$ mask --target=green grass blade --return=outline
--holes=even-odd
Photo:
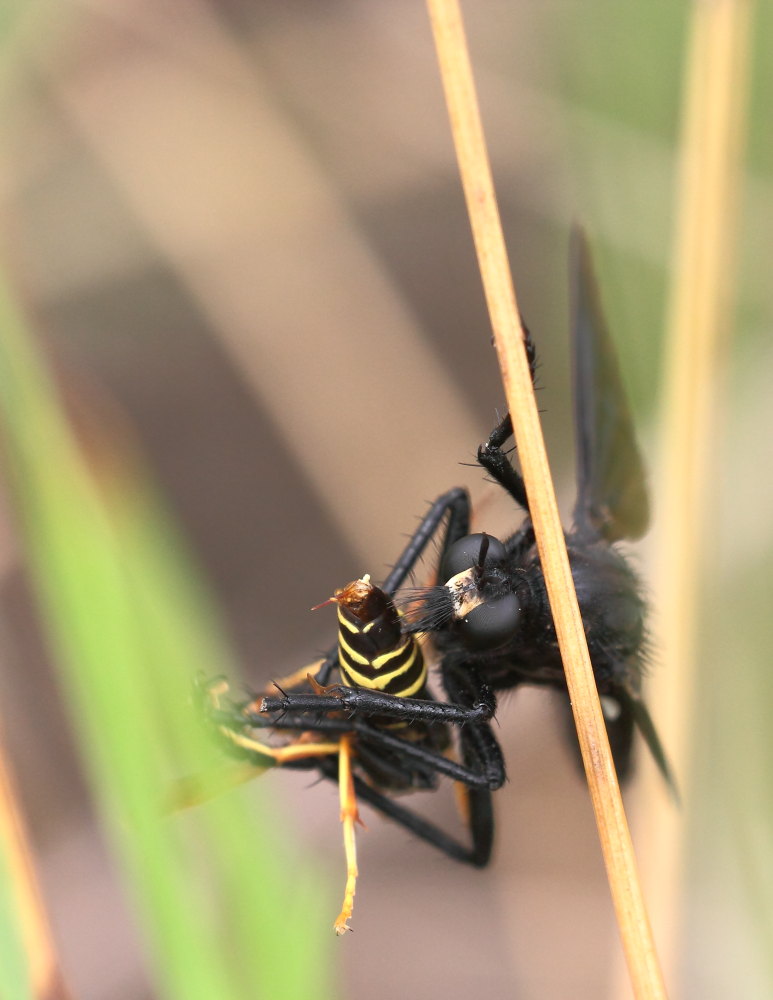
[[[266,818],[274,813],[264,805],[259,816],[249,813],[242,794],[226,795],[182,819],[163,815],[169,782],[176,776],[212,770],[215,754],[189,703],[192,677],[229,671],[230,662],[211,607],[174,531],[136,462],[85,463],[60,412],[55,395],[6,297],[0,307],[0,398],[13,491],[23,525],[29,568],[52,650],[61,669],[83,755],[146,933],[159,990],[166,996],[188,1000],[250,997],[289,998],[329,995],[329,970],[323,941],[334,936],[312,877]]]

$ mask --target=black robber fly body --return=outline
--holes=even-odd
[[[504,770],[489,723],[496,706],[496,693],[527,683],[567,690],[522,478],[505,450],[513,431],[508,415],[478,450],[478,463],[512,499],[522,515],[522,524],[503,542],[486,533],[470,534],[470,501],[465,489],[453,489],[434,502],[382,588],[392,596],[416,565],[429,541],[445,526],[441,543],[437,585],[413,594],[408,630],[429,635],[440,656],[440,677],[447,701],[427,702],[411,697],[395,699],[377,690],[339,687],[311,696],[266,697],[261,704],[263,712],[315,715],[342,708],[353,719],[387,716],[411,722],[438,718],[468,735],[464,764],[477,774],[480,784],[495,790],[504,780]],[[639,729],[669,783],[672,778],[640,691],[646,656],[645,606],[639,581],[617,542],[639,538],[648,527],[649,511],[644,471],[611,338],[604,323],[584,237],[576,231],[571,252],[574,403],[577,451],[577,497],[567,545],[594,671],[620,776],[628,774],[634,730]],[[319,670],[318,683],[328,685],[337,658],[334,650]],[[527,333],[527,347],[533,373],[535,350]]]
[[[362,774],[356,793],[413,832],[457,859],[483,866],[489,859],[493,834],[490,793],[506,780],[502,755],[491,726],[498,693],[527,684],[555,688],[566,695],[566,684],[522,478],[507,453],[513,429],[508,415],[478,449],[478,464],[512,499],[521,523],[502,541],[485,532],[470,533],[470,499],[465,489],[455,488],[436,499],[378,592],[393,610],[392,600],[416,567],[430,542],[440,542],[436,585],[409,592],[403,615],[391,614],[392,633],[383,665],[367,651],[365,669],[348,653],[345,602],[339,603],[339,643],[319,666],[309,690],[281,690],[241,707],[241,716],[256,726],[345,733]],[[576,231],[571,251],[574,406],[577,460],[577,497],[566,541],[593,668],[620,778],[629,774],[634,733],[640,731],[668,783],[672,784],[669,768],[640,691],[648,646],[641,583],[617,543],[639,538],[647,528],[649,516],[645,476],[613,346],[603,320],[584,236]],[[444,773],[465,787],[471,845],[457,842],[392,798],[395,783],[378,777],[378,760],[384,760],[405,786],[414,787]],[[413,637],[427,637],[437,653],[441,698],[429,698],[415,661],[406,665],[419,645]],[[447,730],[455,734],[453,761],[443,743]],[[330,757],[313,765],[332,778]],[[534,375],[535,350],[528,332],[526,347]]]

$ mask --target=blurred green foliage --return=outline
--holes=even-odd
[[[334,939],[315,879],[271,821],[272,811],[265,797],[260,811],[249,810],[240,793],[225,795],[184,818],[168,816],[169,784],[175,777],[213,771],[218,757],[191,707],[191,682],[198,672],[211,675],[229,670],[229,656],[210,603],[173,528],[129,449],[79,448],[74,441],[51,385],[7,296],[0,307],[0,393],[7,459],[17,512],[23,528],[29,570],[47,635],[71,705],[73,724],[106,824],[112,835],[145,933],[159,991],[167,997],[208,1000],[245,997],[300,998],[330,996],[330,974],[323,941]]]

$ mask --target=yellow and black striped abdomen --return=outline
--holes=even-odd
[[[339,664],[343,683],[349,686],[371,689],[403,697],[421,696],[425,685],[427,672],[420,645],[414,636],[403,633],[400,616],[393,603],[386,593],[370,583],[369,577],[365,576],[336,592],[335,599],[338,606],[339,636]]]

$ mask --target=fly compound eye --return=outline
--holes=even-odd
[[[480,564],[481,553],[483,553],[484,564],[494,561],[502,561],[506,555],[504,545],[497,539],[486,533],[475,533],[462,538],[449,547],[443,558],[440,568],[440,581],[446,582],[461,573],[467,571]]]
[[[499,598],[480,604],[459,620],[458,627],[464,642],[472,650],[490,650],[502,645],[512,638],[517,630],[520,614],[520,607],[516,594],[510,593]]]

